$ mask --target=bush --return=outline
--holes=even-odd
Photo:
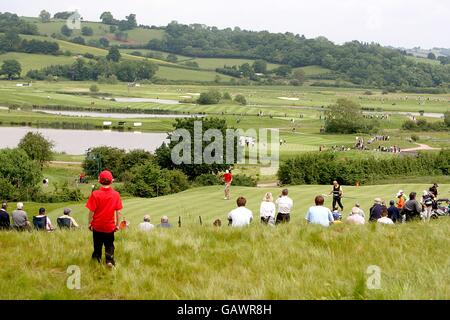
[[[243,95],[239,94],[234,98],[234,100],[235,102],[241,105],[246,105],[247,103],[246,99]]]
[[[210,91],[202,93],[200,95],[197,101],[198,104],[202,105],[206,105],[217,104],[220,102],[221,98],[222,97],[220,92],[216,90],[210,90]]]
[[[90,92],[94,93],[98,93],[99,91],[99,87],[97,85],[93,84],[94,85],[91,85],[89,89],[90,91]]]
[[[41,192],[32,198],[35,202],[46,203],[74,202],[82,201],[83,196],[79,188],[71,189],[67,182],[65,182],[61,184],[56,183],[52,183],[55,189],[52,193],[43,193]]]
[[[194,184],[197,186],[205,186],[220,185],[223,183],[219,177],[217,175],[209,173],[210,174],[204,174],[197,176],[194,180]]]
[[[257,180],[251,177],[246,175],[242,175],[238,174],[233,176],[233,185],[239,186],[256,187],[257,185]]]
[[[18,147],[26,152],[29,158],[36,161],[42,166],[47,162],[53,160],[53,151],[54,143],[48,140],[39,132],[35,133],[29,132],[19,141]]]
[[[223,95],[222,99],[225,100],[232,100],[232,99],[231,95],[227,92],[226,91]]]
[[[282,184],[291,184],[295,185],[306,184],[330,184],[333,180],[337,180],[342,184],[353,185],[358,181],[362,183],[372,182],[380,178],[398,176],[400,172],[402,176],[433,175],[447,175],[450,167],[450,150],[443,150],[438,153],[420,153],[414,157],[395,157],[384,159],[371,158],[365,159],[361,159],[347,158],[339,159],[336,154],[330,152],[318,153],[307,153],[288,160],[281,164],[278,173],[278,178]]]
[[[418,135],[414,134],[411,135],[411,140],[415,142],[419,141],[420,139]]]
[[[448,128],[449,126],[450,128],[450,111],[448,111],[444,113],[444,122]]]

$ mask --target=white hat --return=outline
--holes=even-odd
[[[398,194],[397,192],[397,197],[401,196],[404,192],[402,191],[404,190],[399,190]]]
[[[428,194],[428,191],[424,190],[423,193],[424,196]]]

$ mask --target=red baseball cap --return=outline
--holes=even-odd
[[[107,170],[105,170],[101,172],[99,176],[99,182],[104,185],[108,185],[112,183],[113,181],[113,176],[111,172]]]

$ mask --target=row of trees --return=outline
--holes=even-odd
[[[135,14],[131,14],[127,16],[126,16],[125,20],[116,20],[113,16],[111,12],[107,11],[108,12],[103,12],[100,17],[100,18],[104,24],[117,26],[121,31],[131,30],[137,27],[137,23],[136,16]]]
[[[233,100],[230,94],[226,92],[223,94],[217,90],[213,89],[206,92],[201,93],[199,97],[196,102],[201,105],[208,105],[217,104],[221,102],[221,101],[228,102],[233,101],[241,105],[246,105],[247,101],[245,97],[241,94],[236,95]]]
[[[7,12],[3,13],[0,12],[0,33],[12,32],[21,34],[34,35],[39,35],[38,30],[36,25],[28,22],[20,18],[18,15]]]
[[[164,39],[152,39],[148,44],[149,49],[165,51],[191,56],[214,57],[233,57],[259,59],[271,62],[297,67],[312,65],[318,65],[332,70],[340,74],[343,79],[362,85],[379,86],[397,86],[424,87],[439,86],[445,83],[450,83],[450,66],[417,63],[407,58],[405,54],[398,50],[386,48],[374,43],[363,43],[356,41],[350,42],[343,45],[336,45],[323,37],[312,39],[290,33],[270,33],[266,31],[256,32],[229,28],[222,30],[197,24],[185,25],[172,22],[165,27],[166,35]]]
[[[22,39],[16,32],[9,31],[3,35],[0,35],[0,52],[22,52],[29,53],[50,54],[54,55],[61,54],[59,44],[55,42],[49,41],[44,40],[44,41],[32,39],[33,40]]]
[[[106,78],[115,77],[120,81],[129,82],[133,82],[141,80],[148,80],[152,79],[159,67],[154,63],[147,60],[137,61],[132,61],[126,60],[118,62],[104,58],[98,58],[98,60],[87,60],[79,57],[72,65],[54,65],[38,70],[31,70],[27,73],[27,77],[37,80],[44,80],[50,76],[66,78],[75,81],[97,80]]]

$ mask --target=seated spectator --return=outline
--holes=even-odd
[[[147,232],[153,230],[155,226],[154,225],[150,223],[150,217],[149,215],[145,215],[143,218],[143,222],[138,225],[139,230]]]
[[[374,204],[370,209],[370,213],[369,222],[373,222],[377,221],[382,217],[381,214],[383,206],[382,205],[382,200],[379,198],[375,198],[374,200]]]
[[[271,192],[267,192],[260,206],[260,211],[261,223],[268,224],[271,219],[274,220],[275,218],[275,213],[276,207],[273,201],[273,197]]]
[[[389,202],[390,206],[387,210],[388,212],[388,218],[390,218],[394,223],[398,223],[402,222],[402,218],[400,214],[400,210],[396,207],[394,199]]]
[[[395,223],[389,218],[388,217],[388,210],[385,208],[382,209],[381,216],[383,216],[376,221],[380,224],[383,224],[390,225]]]
[[[44,208],[40,208],[39,211],[39,215],[38,215],[33,218],[40,219],[46,218],[45,221],[46,219],[45,227],[44,227],[46,231],[51,231],[55,230],[55,229],[52,224],[50,219],[46,214],[46,209]]]
[[[365,218],[365,214],[363,210],[360,208],[360,204],[359,203],[355,203],[355,206],[353,207],[351,211],[351,215],[356,214],[360,215],[361,217]]]
[[[10,229],[10,217],[6,210],[7,210],[7,203],[5,202],[3,203],[2,203],[0,211],[0,230],[6,230]]]
[[[246,203],[246,199],[243,197],[239,197],[237,200],[237,208],[233,209],[228,215],[229,224],[233,227],[241,227],[248,226],[251,222],[253,219],[253,215],[252,211],[251,211],[245,207]]]
[[[74,228],[78,228],[79,226],[76,221],[71,215],[71,209],[67,208],[65,208],[63,212],[63,215],[57,218],[57,223],[60,228],[67,228],[69,229]]]
[[[421,211],[422,211],[422,207],[418,201],[416,199],[416,194],[415,192],[411,192],[409,196],[409,200],[405,203],[401,212],[401,214],[406,216],[406,221],[409,222],[415,220],[420,219]]]
[[[333,210],[332,214],[333,216],[334,222],[337,222],[342,220],[342,215],[340,211],[339,212],[338,207],[334,207]]]
[[[334,219],[332,214],[330,210],[327,208],[323,206],[324,202],[324,197],[320,195],[315,197],[315,206],[310,207],[307,212],[305,218],[309,224],[318,224],[327,227],[334,222]]]
[[[161,223],[157,225],[157,227],[162,228],[171,228],[172,226],[169,222],[169,218],[167,216],[163,216],[162,218],[161,216]]]
[[[365,224],[365,218],[359,213],[363,210],[361,210],[357,207],[354,207],[352,210],[351,214],[346,220],[347,223],[351,224],[360,225]]]
[[[13,228],[19,231],[30,230],[31,230],[31,225],[27,217],[27,213],[23,210],[24,206],[23,202],[18,202],[17,205],[17,209],[12,212],[11,217],[12,215]]]

